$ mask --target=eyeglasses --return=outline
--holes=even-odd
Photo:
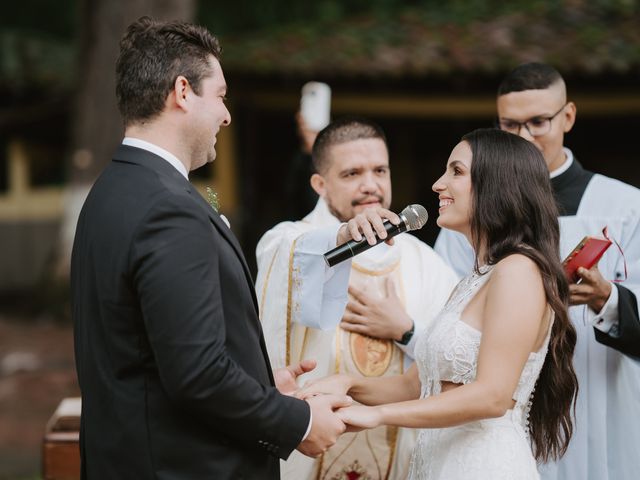
[[[566,102],[557,112],[550,116],[546,117],[540,116],[534,117],[523,122],[518,122],[514,120],[506,119],[499,119],[497,123],[499,128],[502,130],[519,135],[522,127],[524,126],[528,132],[533,137],[538,137],[547,134],[551,129],[551,123],[554,118],[561,113],[568,104]]]

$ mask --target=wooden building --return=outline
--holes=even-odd
[[[442,172],[450,150],[463,134],[475,128],[493,126],[495,115],[495,91],[502,76],[513,67],[527,61],[546,61],[557,67],[568,81],[569,97],[578,107],[577,123],[565,141],[585,167],[640,187],[640,173],[636,137],[640,124],[640,34],[638,14],[598,19],[583,12],[578,1],[576,9],[565,12],[557,21],[546,15],[518,14],[459,23],[440,22],[422,12],[402,9],[396,16],[381,18],[370,13],[333,24],[285,25],[250,35],[222,37],[224,52],[222,63],[229,86],[229,103],[232,125],[220,131],[217,161],[191,176],[198,187],[213,186],[251,265],[255,266],[254,251],[259,236],[276,223],[289,218],[293,199],[286,196],[288,172],[298,147],[293,116],[298,108],[300,88],[308,80],[322,80],[332,85],[332,116],[354,114],[367,116],[379,122],[387,134],[390,148],[393,186],[393,208],[398,210],[410,203],[422,203],[434,217],[438,207],[430,186]],[[65,201],[71,114],[62,101],[29,116],[27,106],[12,116],[0,110],[0,290],[33,286],[41,277],[44,266],[53,254],[57,229]],[[432,244],[438,232],[433,217],[418,236]]]

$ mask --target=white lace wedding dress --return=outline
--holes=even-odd
[[[531,353],[523,370],[513,397],[516,405],[502,417],[477,421],[450,428],[421,430],[411,460],[409,479],[414,480],[440,479],[445,480],[525,480],[539,478],[528,435],[528,418],[534,388],[545,358],[550,334],[548,334],[539,352]],[[421,398],[440,394],[442,381],[465,384],[475,381],[481,332],[460,320],[465,307],[490,276],[492,267],[485,267],[480,274],[475,273],[462,280],[429,330],[417,340],[415,357],[422,386]]]

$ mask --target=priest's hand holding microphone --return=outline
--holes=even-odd
[[[411,339],[414,331],[414,323],[397,294],[393,281],[387,276],[384,287],[386,291],[381,299],[380,294],[368,292],[350,285],[349,289],[350,299],[340,325],[342,329],[380,339],[392,339],[406,346]],[[399,215],[381,207],[368,209],[357,215],[348,222],[342,225],[337,234],[337,247],[323,255],[328,265],[333,266],[342,261],[352,257],[384,241],[392,246],[394,236],[405,231],[420,229],[426,222],[428,217],[426,210],[420,205],[409,205]]]
[[[356,255],[384,241],[393,246],[393,236],[407,231],[420,229],[425,225],[428,218],[427,210],[420,205],[414,204],[406,207],[399,215],[387,209],[380,207],[368,208],[341,226],[337,234],[337,247],[324,254],[325,260],[329,266],[333,266],[340,262]]]

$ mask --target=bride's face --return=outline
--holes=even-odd
[[[445,173],[435,182],[432,188],[439,196],[439,216],[436,223],[441,227],[460,232],[469,238],[470,232],[470,222],[472,190],[471,185],[471,174],[472,152],[470,146],[466,141],[461,141],[452,151],[448,160]]]

